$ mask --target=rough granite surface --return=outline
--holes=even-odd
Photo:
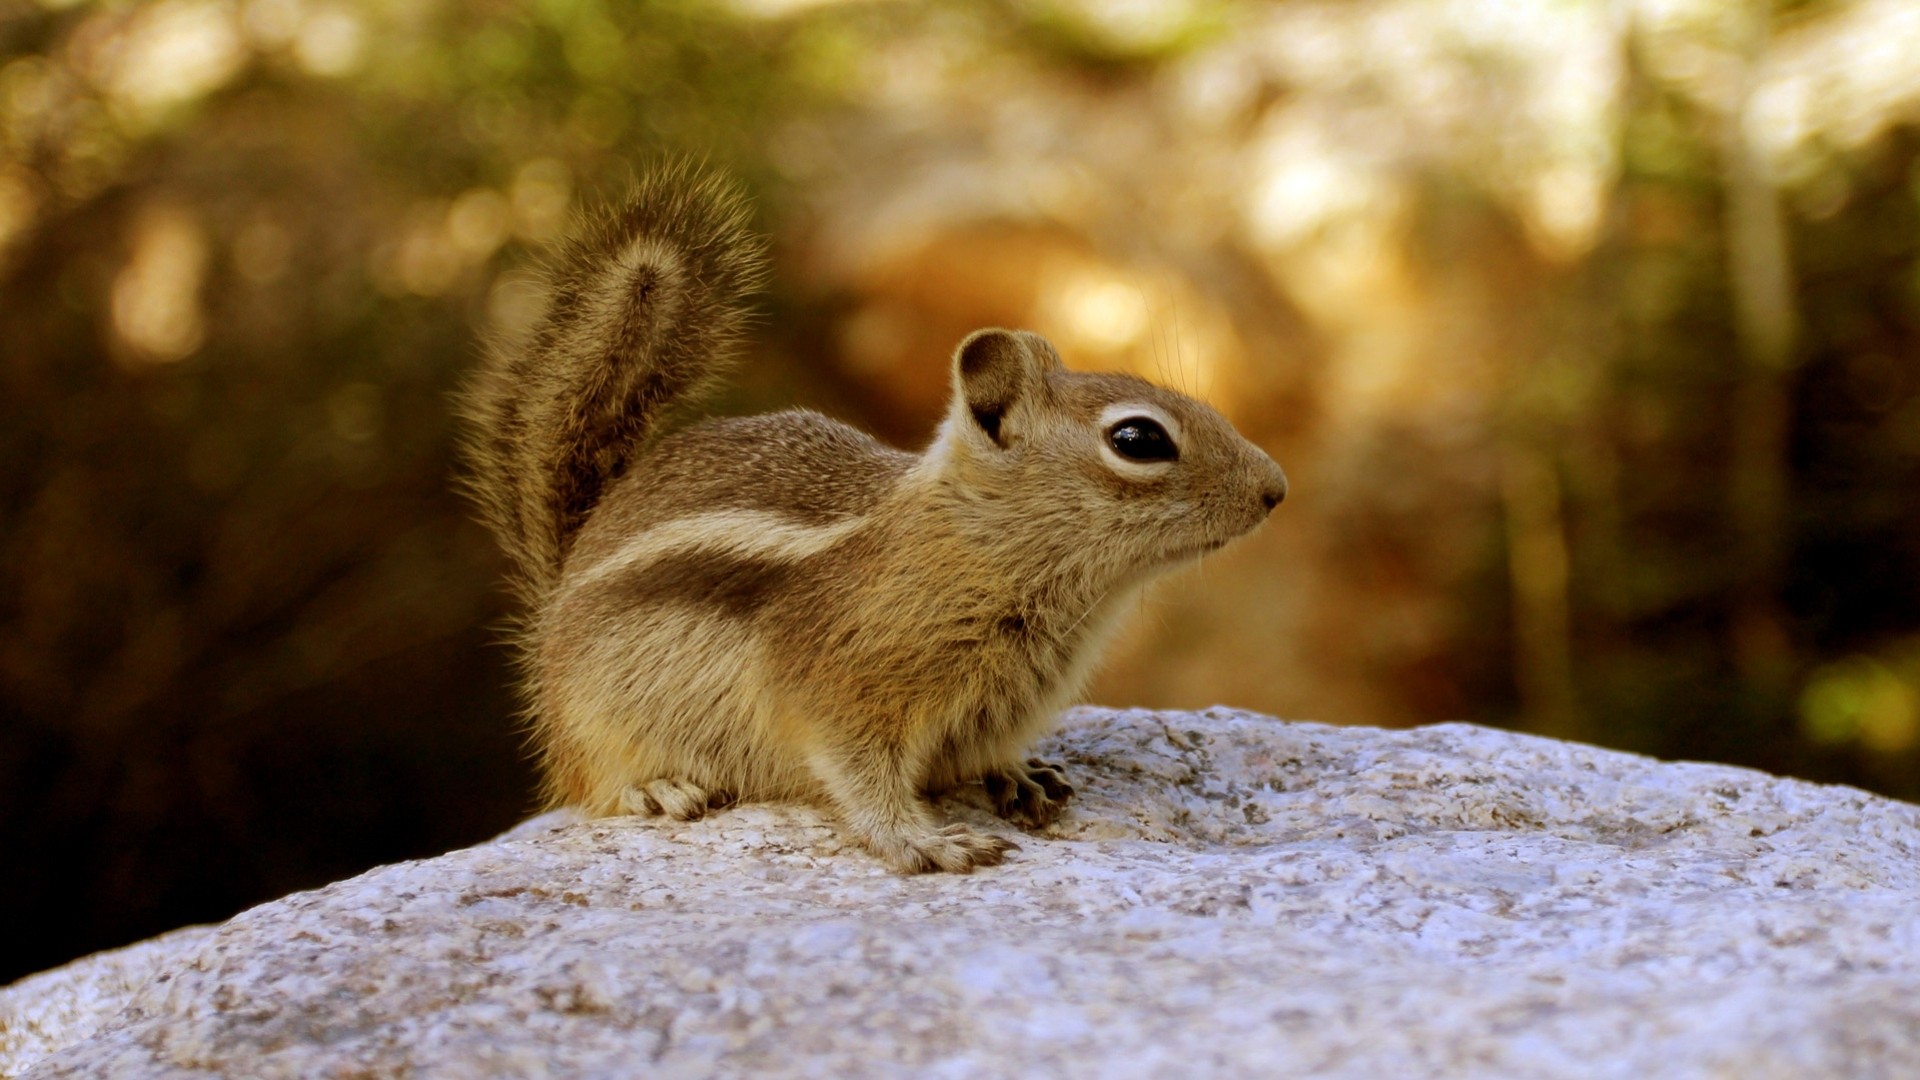
[[[1290,723],[1238,712],[1164,713],[1072,712],[1042,752],[1067,763],[1080,795],[1048,837],[1026,836],[1008,864],[966,876],[894,877],[806,808],[741,806],[693,823],[539,818],[495,841],[283,898],[230,920],[82,962],[0,990],[0,1075],[37,1077],[952,1076],[1702,1077],[1920,1077],[1920,807],[1730,767],[1675,763],[1457,724],[1399,732]],[[946,801],[963,820],[1006,832],[975,791]]]

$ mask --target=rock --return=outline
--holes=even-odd
[[[103,952],[21,980],[0,990],[0,1077],[14,1077],[29,1065],[57,1050],[91,1036],[118,1013],[133,995],[185,953],[214,933],[214,927],[187,927],[129,947]]]
[[[539,819],[495,841],[267,903],[216,928],[166,938],[20,983],[0,996],[0,1073],[37,1076],[630,1076],[635,1075],[1230,1076],[1859,1077],[1920,1074],[1920,807],[1719,765],[1679,764],[1458,724],[1399,732],[1290,723],[1233,713],[1072,712],[1043,752],[1068,763],[1080,795],[1049,837],[1027,836],[1009,863],[968,876],[893,877],[809,809],[747,805],[695,822]],[[977,790],[950,797],[948,812],[1001,832]],[[27,1046],[21,1027],[65,1034]]]

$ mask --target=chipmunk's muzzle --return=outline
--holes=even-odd
[[[1218,534],[1174,550],[1171,561],[1177,562],[1207,556],[1253,533],[1288,495],[1288,484],[1285,473],[1262,454],[1262,463],[1257,480],[1249,485],[1238,485],[1230,492],[1222,492],[1210,516],[1212,520],[1208,532],[1220,530]]]
[[[1258,456],[1256,488],[1262,509],[1259,519],[1264,520],[1287,496],[1289,485],[1285,473],[1270,457],[1256,450]]]

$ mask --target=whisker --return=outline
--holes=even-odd
[[[1063,640],[1069,636],[1090,616],[1092,611],[1097,609],[1112,591],[1112,587],[1109,587],[1090,605],[1082,613],[1059,637]]]
[[[1184,379],[1188,369],[1178,308],[1177,299],[1172,305],[1172,311],[1175,352],[1180,361]],[[1188,391],[1190,396],[1197,394],[1204,397],[1205,389],[1200,385],[1202,372],[1196,362],[1192,369],[1193,373],[1192,377],[1193,389]]]
[[[1184,372],[1180,368],[1178,352],[1175,344],[1172,324],[1166,320],[1162,320],[1160,331],[1163,351],[1168,355],[1171,375],[1168,381],[1183,393],[1187,393],[1184,376]],[[1170,313],[1174,312],[1170,303]]]
[[[1163,383],[1167,381],[1167,373],[1163,359],[1158,346],[1158,323],[1153,306],[1149,300],[1145,287],[1136,280],[1134,288],[1140,304],[1147,329],[1146,351],[1156,373]]]

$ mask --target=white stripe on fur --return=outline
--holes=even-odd
[[[855,517],[824,526],[803,525],[773,512],[748,508],[706,512],[666,521],[635,535],[616,553],[568,584],[571,589],[586,587],[593,581],[682,553],[696,550],[774,562],[797,562],[826,550],[867,523],[867,517]]]

